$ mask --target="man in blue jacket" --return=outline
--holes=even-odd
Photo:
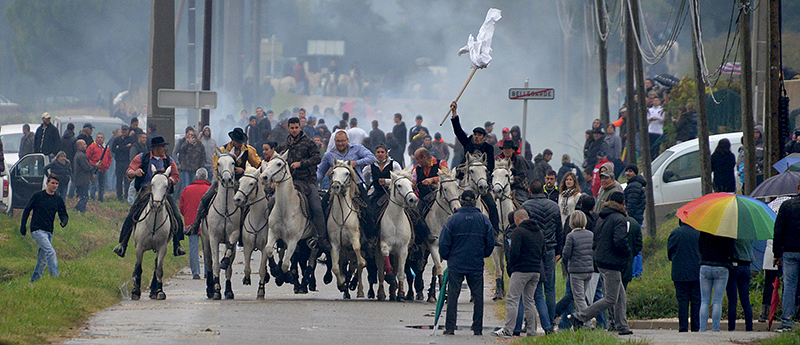
[[[443,260],[447,260],[448,264],[447,307],[446,322],[444,335],[453,335],[456,327],[456,323],[458,300],[462,283],[465,278],[469,287],[473,303],[473,320],[471,329],[475,335],[481,335],[483,327],[483,279],[484,259],[492,254],[495,244],[493,229],[489,219],[476,208],[476,194],[470,190],[465,190],[460,197],[462,207],[452,216],[448,220],[441,232],[439,242],[439,252]]]

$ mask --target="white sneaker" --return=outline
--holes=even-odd
[[[492,335],[499,337],[506,338],[510,338],[511,336],[511,334],[507,333],[504,328],[499,329],[499,330],[492,332]]]

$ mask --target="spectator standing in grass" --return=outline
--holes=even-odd
[[[66,155],[63,151],[59,151],[54,160],[45,167],[46,175],[54,174],[60,179],[59,185],[56,193],[64,199],[67,197],[67,189],[72,173],[72,163],[67,159]]]
[[[20,233],[24,236],[27,231],[28,215],[33,212],[30,225],[31,229],[31,236],[39,247],[37,263],[30,281],[32,283],[41,278],[46,264],[49,268],[51,276],[59,276],[56,252],[52,245],[53,225],[56,213],[58,213],[61,227],[65,227],[68,222],[68,216],[64,201],[56,192],[59,186],[59,180],[56,175],[52,174],[47,176],[47,185],[45,190],[39,191],[33,194],[23,212],[21,222]]]
[[[34,152],[34,134],[31,132],[29,123],[22,126],[23,135],[20,139],[20,144],[19,148],[18,157],[21,158],[26,155]]]
[[[74,180],[73,182],[76,188],[76,196],[80,199],[74,208],[82,213],[85,212],[86,205],[88,201],[89,186],[93,178],[93,174],[98,168],[94,165],[90,164],[89,159],[86,154],[87,146],[83,139],[79,139],[76,143],[76,149],[77,149],[73,163]]]
[[[569,273],[572,295],[575,307],[575,312],[584,312],[588,306],[587,303],[587,288],[594,272],[593,251],[593,240],[594,236],[591,230],[586,230],[587,218],[583,212],[577,212],[570,216],[570,224],[567,225],[573,230],[567,234],[563,251],[563,257],[567,265],[567,270]]]

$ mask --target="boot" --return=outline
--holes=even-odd
[[[771,306],[767,305],[762,305],[762,312],[758,319],[758,322],[762,323],[766,322],[768,318],[769,308]]]
[[[496,281],[496,291],[493,298],[494,301],[501,300],[504,298],[504,283],[503,278],[497,278]]]
[[[173,237],[173,252],[174,256],[181,256],[186,254],[186,252],[181,246],[178,237],[177,232]]]

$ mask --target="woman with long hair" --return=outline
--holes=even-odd
[[[577,181],[579,181],[573,172],[569,171],[564,176],[561,181],[559,188],[560,193],[558,198],[558,202],[562,224],[563,227],[567,218],[574,212],[581,194],[581,189]]]

